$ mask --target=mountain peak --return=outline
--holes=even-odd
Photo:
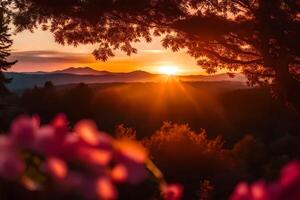
[[[51,72],[56,74],[59,73],[71,74],[84,75],[102,75],[109,74],[112,72],[104,71],[99,71],[92,68],[85,66],[87,67],[70,67],[62,70],[58,70]]]

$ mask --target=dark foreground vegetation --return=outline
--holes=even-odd
[[[82,84],[63,86],[55,86],[49,82],[43,87],[26,91],[20,97],[11,95],[2,100],[2,107],[0,112],[1,130],[5,131],[14,117],[22,113],[39,114],[43,123],[47,123],[58,113],[65,113],[69,118],[71,126],[82,118],[92,118],[98,125],[99,129],[111,133],[115,133],[117,137],[130,137],[142,142],[149,151],[152,159],[164,173],[169,181],[183,183],[185,190],[184,199],[198,199],[202,196],[207,196],[207,199],[227,199],[237,183],[242,180],[250,182],[262,178],[272,180],[278,176],[279,169],[287,162],[300,157],[299,119],[293,112],[274,100],[267,89],[259,88],[249,88],[242,84],[230,82],[199,82],[181,83],[174,80],[164,83],[97,84],[91,85]],[[155,192],[155,188],[151,181],[139,186],[142,190],[135,187],[121,189],[121,199],[150,199]]]

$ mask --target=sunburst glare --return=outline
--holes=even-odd
[[[169,65],[165,65],[167,66],[163,66],[159,67],[158,71],[160,72],[158,73],[164,74],[170,76],[178,75],[180,71],[180,70],[177,66]]]

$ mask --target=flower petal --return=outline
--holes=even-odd
[[[44,166],[43,165],[43,170],[47,172],[56,180],[61,180],[65,178],[66,177],[68,172],[68,168],[66,164],[63,160],[53,157],[49,157],[51,158],[48,158]]]
[[[107,178],[103,177],[97,180],[96,187],[96,192],[100,199],[106,200],[110,200],[117,199],[118,194],[116,189],[111,180]]]

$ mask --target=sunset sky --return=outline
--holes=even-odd
[[[139,53],[131,56],[128,56],[121,52],[118,52],[116,56],[105,62],[95,60],[91,53],[95,47],[90,45],[76,47],[70,46],[65,46],[55,43],[52,33],[39,30],[37,30],[33,33],[26,31],[13,36],[14,44],[12,48],[12,58],[19,61],[16,65],[11,68],[10,71],[24,72],[35,71],[50,71],[72,67],[83,67],[88,66],[98,70],[106,70],[116,72],[127,72],[137,70],[142,70],[154,73],[159,73],[161,68],[168,67],[175,67],[178,74],[203,74],[204,72],[200,67],[196,65],[196,60],[191,57],[184,52],[179,52],[175,53],[170,50],[167,50],[161,47],[160,38],[156,38],[150,43],[145,42],[136,44]]]

